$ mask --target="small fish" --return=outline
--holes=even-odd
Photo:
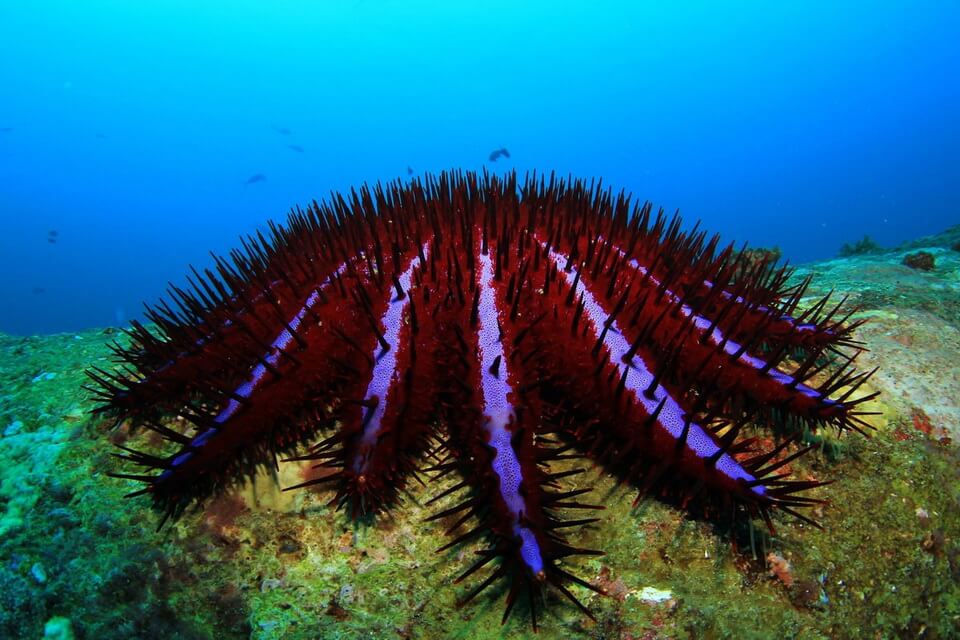
[[[298,153],[302,153],[305,151],[303,147],[295,144],[294,144],[287,145],[288,148]]]
[[[409,175],[413,175],[414,171],[413,170],[409,165],[407,168],[407,174]]]
[[[491,152],[488,159],[492,162],[496,162],[500,157],[504,157],[508,159],[511,157],[509,152],[504,146]]]
[[[14,131],[13,127],[0,127],[0,133],[8,133]]]
[[[266,175],[257,173],[253,175],[246,179],[244,183],[245,185],[249,185],[266,181]]]
[[[48,237],[47,240],[49,244],[56,244],[56,241],[57,243],[56,237]]]
[[[52,229],[48,232],[48,236],[53,237],[57,237],[59,234],[57,230],[56,229]]]
[[[98,139],[107,139],[107,135],[101,132],[97,132],[94,136]]]
[[[32,292],[35,295],[37,295],[45,293],[45,288],[37,286],[33,287]]]
[[[283,127],[275,126],[275,125],[272,127],[274,131],[281,135],[289,135],[292,133],[290,129]]]

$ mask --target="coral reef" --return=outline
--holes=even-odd
[[[960,224],[954,225],[935,235],[922,237],[906,241],[896,248],[897,251],[905,251],[910,249],[939,248],[949,248],[957,251],[960,246]]]
[[[846,243],[842,245],[838,252],[838,257],[847,257],[861,255],[866,255],[875,254],[883,252],[883,248],[873,240],[870,236],[865,234],[862,239],[852,244]]]
[[[767,248],[757,247],[744,249],[741,256],[741,263],[733,277],[734,282],[750,276],[750,275],[771,265],[778,263],[782,257],[782,253],[779,247]]]

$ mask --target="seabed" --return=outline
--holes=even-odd
[[[289,462],[235,494],[224,496],[160,531],[145,499],[124,500],[131,483],[106,477],[119,467],[110,442],[150,440],[88,413],[93,406],[81,388],[87,366],[110,367],[109,345],[117,329],[35,337],[0,336],[0,638],[478,638],[523,638],[531,632],[523,607],[502,627],[503,594],[487,591],[465,608],[455,604],[472,586],[451,584],[473,557],[474,546],[435,553],[446,542],[443,523],[425,523],[426,516],[445,505],[422,506],[446,485],[417,489],[387,518],[359,525],[327,506],[330,493],[277,490],[299,480],[303,470]],[[579,485],[595,487],[591,499],[607,505],[600,522],[570,537],[576,545],[607,551],[605,556],[576,561],[576,573],[608,589],[606,598],[574,587],[598,619],[594,623],[554,593],[541,623],[539,638],[944,638],[960,636],[960,265],[957,227],[897,250],[850,256],[800,267],[795,277],[815,275],[809,301],[833,288],[863,308],[857,316],[871,319],[856,334],[870,349],[860,357],[860,368],[880,367],[868,384],[883,393],[868,409],[880,412],[872,436],[820,434],[821,451],[790,464],[796,476],[834,480],[815,494],[831,502],[816,512],[822,531],[778,514],[776,537],[760,536],[734,549],[730,535],[652,498],[631,509],[634,492],[594,470],[578,477]],[[905,257],[921,250],[934,256],[935,269],[925,272],[902,264]]]

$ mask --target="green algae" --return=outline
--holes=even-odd
[[[122,464],[111,457],[110,439],[127,435],[108,422],[90,416],[82,371],[90,365],[109,366],[108,333],[0,339],[0,637],[42,637],[69,628],[75,638],[520,638],[529,635],[529,622],[522,607],[501,627],[503,589],[492,589],[464,608],[455,604],[477,581],[453,584],[479,547],[467,546],[438,554],[447,522],[425,523],[428,514],[456,503],[451,496],[428,508],[422,503],[448,485],[439,482],[413,493],[389,517],[358,525],[326,506],[330,494],[299,491],[277,499],[270,477],[257,478],[258,488],[212,501],[208,508],[156,532],[157,519],[143,499],[124,500],[131,483],[105,477]],[[632,508],[633,491],[592,470],[568,486],[593,487],[592,500],[607,505],[602,521],[570,534],[574,545],[605,550],[606,556],[572,562],[569,570],[608,589],[606,598],[577,587],[573,588],[598,618],[595,623],[553,593],[541,623],[541,638],[755,638],[952,637],[960,633],[960,466],[953,424],[928,434],[919,429],[914,407],[928,410],[936,423],[939,414],[903,381],[923,377],[923,361],[884,362],[885,354],[928,353],[938,344],[947,362],[956,361],[952,305],[958,304],[957,260],[942,253],[933,274],[903,272],[896,253],[812,264],[799,274],[817,272],[817,287],[853,292],[871,321],[859,334],[872,348],[867,361],[898,372],[896,381],[878,374],[875,384],[883,392],[872,438],[847,433],[822,453],[805,456],[791,465],[795,475],[835,481],[814,493],[831,502],[816,513],[822,530],[777,515],[775,537],[757,535],[753,549],[740,538],[735,550],[729,533],[651,498]],[[768,553],[790,565],[786,572],[770,573]],[[923,311],[938,296],[939,312]]]

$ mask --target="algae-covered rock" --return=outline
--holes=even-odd
[[[935,257],[929,251],[919,251],[917,252],[908,254],[903,258],[902,263],[907,266],[916,269],[924,271],[931,271],[936,267]]]

